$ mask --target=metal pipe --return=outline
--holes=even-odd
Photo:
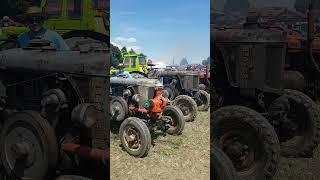
[[[102,161],[109,160],[110,158],[110,153],[109,149],[105,150],[94,148],[93,148],[86,146],[82,146],[78,144],[71,143],[67,143],[62,145],[62,150],[68,154],[71,155],[78,155],[81,157],[90,159],[98,161]]]

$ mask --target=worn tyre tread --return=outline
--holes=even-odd
[[[180,95],[176,97],[173,102],[173,105],[177,105],[175,104],[178,100],[183,99],[184,99],[190,102],[191,103],[193,108],[192,108],[194,113],[192,115],[190,118],[186,118],[185,116],[185,120],[186,122],[190,122],[194,121],[197,116],[198,112],[197,113],[198,108],[196,103],[193,98],[187,95]]]
[[[248,177],[241,177],[241,179],[249,180],[256,180],[261,179],[261,174],[258,173],[263,173],[263,177],[267,179],[271,178],[275,175],[277,168],[280,156],[280,144],[276,133],[271,125],[262,115],[255,111],[249,108],[241,106],[233,105],[235,106],[229,106],[223,107],[217,110],[212,114],[211,129],[211,136],[212,140],[216,135],[214,133],[219,131],[220,126],[219,124],[223,122],[228,116],[230,119],[234,119],[231,117],[238,117],[237,120],[241,119],[244,121],[241,123],[246,123],[255,129],[255,131],[260,133],[260,139],[263,139],[264,149],[266,149],[267,157],[268,161],[265,163],[263,172],[255,172],[252,176]],[[242,122],[237,122],[240,123]]]

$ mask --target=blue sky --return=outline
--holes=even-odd
[[[190,63],[200,63],[209,56],[210,52],[210,0],[111,0],[111,42],[120,47],[124,46],[135,49],[138,53],[142,52],[156,62],[172,63],[173,57],[178,64],[182,58],[186,57]]]

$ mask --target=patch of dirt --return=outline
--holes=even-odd
[[[147,157],[141,158],[135,158],[127,154],[120,146],[120,141],[117,134],[111,134],[111,148],[110,152],[111,176],[111,180],[137,180],[135,179],[144,180],[154,179],[165,180],[183,180],[187,179],[208,180],[210,179],[210,132],[209,112],[200,112],[194,122],[186,123],[185,128],[182,135],[178,136],[172,136],[168,135],[164,137],[162,135],[155,140],[155,144],[151,149]]]

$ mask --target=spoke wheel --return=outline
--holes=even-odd
[[[148,128],[144,122],[141,119],[133,117],[129,117],[121,124],[119,132],[121,142],[124,149],[127,152],[131,155],[137,157],[143,157],[147,155],[149,151],[151,144],[151,136]]]
[[[47,176],[55,170],[57,164],[58,154],[58,147],[56,137],[53,129],[47,120],[43,119],[38,113],[26,111],[27,112],[19,112],[15,113],[6,120],[2,130],[0,143],[1,147],[1,161],[8,174],[12,173],[19,178],[26,179],[30,178],[35,180],[46,179]]]

